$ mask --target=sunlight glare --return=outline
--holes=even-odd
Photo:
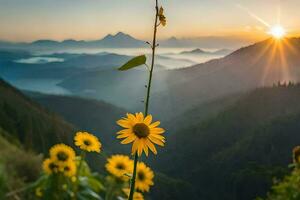
[[[286,30],[280,25],[275,25],[277,26],[273,26],[270,31],[269,33],[275,38],[278,39],[280,39],[284,37],[286,33]]]

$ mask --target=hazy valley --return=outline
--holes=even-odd
[[[163,48],[158,55],[154,73],[154,82],[151,99],[150,112],[163,124],[167,131],[166,136],[168,142],[165,148],[159,150],[160,159],[150,156],[149,162],[158,173],[149,198],[156,199],[180,199],[184,198],[210,200],[246,200],[265,195],[272,183],[272,178],[284,176],[290,170],[286,167],[290,161],[290,152],[300,138],[298,133],[300,108],[298,104],[300,97],[299,75],[300,38],[289,38],[280,43],[273,39],[269,39],[231,51],[228,47],[205,49],[190,47]],[[107,155],[114,153],[128,153],[130,149],[120,145],[114,136],[118,129],[115,122],[127,112],[141,111],[143,105],[147,76],[145,67],[137,68],[127,72],[119,72],[117,68],[143,50],[145,44],[125,34],[105,37],[102,41],[91,43],[76,41],[57,42],[53,41],[39,41],[29,44],[1,44],[0,54],[1,96],[0,102],[1,128],[4,143],[12,137],[20,144],[20,148],[33,149],[38,154],[59,141],[67,141],[71,144],[74,130],[88,130],[101,138]],[[97,166],[104,162],[103,158],[89,157],[92,168],[98,171],[105,171]],[[121,39],[123,48],[114,48],[119,44]],[[97,50],[98,45],[106,48]]]

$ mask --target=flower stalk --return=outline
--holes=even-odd
[[[148,116],[150,97],[151,86],[152,82],[153,72],[155,61],[155,55],[157,44],[157,27],[159,26],[158,22],[159,18],[159,13],[158,0],[155,0],[156,4],[155,5],[155,20],[153,34],[153,38],[151,46],[152,52],[151,64],[149,73],[149,77],[148,81],[146,97],[145,105],[144,116]],[[138,159],[138,152],[136,152],[134,156],[134,166],[133,173],[130,186],[130,192],[128,200],[133,200],[133,198],[135,191],[135,184],[137,167]]]

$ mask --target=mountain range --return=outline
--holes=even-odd
[[[3,41],[0,41],[0,48],[16,48],[36,50],[50,49],[83,48],[136,48],[147,47],[145,41],[140,40],[133,37],[128,34],[121,32],[119,32],[114,35],[110,34],[107,35],[101,39],[88,41],[82,40],[77,40],[69,39],[61,41],[51,40],[39,40],[31,42],[23,42],[19,43]],[[231,48],[236,48],[250,43],[251,41],[231,36],[211,36],[207,37],[187,38],[180,39],[173,37],[163,40],[158,41],[162,47],[191,47],[214,48],[222,48],[226,47]]]
[[[191,55],[201,55],[205,54],[214,55],[228,55],[233,52],[233,50],[227,49],[222,49],[214,51],[206,51],[199,48],[195,48],[197,49],[194,49],[190,51],[186,51],[180,52],[180,54]]]
[[[160,171],[191,183],[195,193],[187,193],[187,199],[224,200],[251,200],[258,196],[264,196],[272,184],[274,178],[281,178],[289,172],[288,164],[292,162],[291,150],[300,143],[299,133],[300,108],[299,103],[300,97],[300,84],[281,84],[252,90],[245,93],[234,94],[229,98],[216,100],[211,106],[218,106],[219,111],[215,114],[207,116],[208,106],[200,104],[182,114],[179,121],[170,124],[172,132],[166,132],[168,144],[161,152],[159,159],[153,159],[153,165]],[[206,118],[200,117],[206,114]],[[196,193],[197,198],[193,197]]]
[[[265,40],[246,47],[240,48],[229,55],[222,58],[212,60],[204,63],[181,69],[155,71],[154,82],[151,99],[152,113],[163,118],[167,118],[174,115],[174,109],[179,115],[184,111],[200,103],[206,102],[222,96],[263,86],[269,86],[278,82],[291,81],[295,82],[299,81],[300,74],[299,68],[300,62],[299,58],[300,52],[300,38],[290,38],[279,42],[273,39]],[[99,72],[93,73],[89,72],[74,76],[64,80],[59,85],[82,95],[84,91],[92,90],[97,94],[97,98],[113,102],[117,105],[123,107],[123,105],[132,110],[141,110],[142,103],[138,104],[142,99],[147,76],[142,70],[134,70],[126,72],[108,71],[104,73]],[[121,95],[121,98],[115,98],[114,95]],[[140,107],[135,106],[140,104]],[[128,88],[131,88],[129,92]]]
[[[162,120],[161,126],[167,130],[165,134],[167,142],[165,148],[159,148],[157,157],[148,157],[152,167],[157,173],[154,187],[150,194],[151,198],[165,200],[171,199],[240,200],[249,200],[259,196],[264,196],[272,183],[274,177],[282,178],[289,170],[287,166],[291,161],[291,151],[294,146],[299,145],[300,95],[300,85],[292,83],[300,81],[299,59],[300,51],[300,38],[288,38],[281,41],[270,39],[239,49],[227,56],[183,69],[168,70],[162,67],[157,68],[154,74],[154,81],[150,105],[150,110],[156,120]],[[66,59],[65,66],[60,63],[29,65],[22,66],[18,64],[8,66],[23,71],[11,71],[10,75],[21,76],[27,70],[32,69],[27,74],[28,76],[45,77],[50,75],[64,79],[58,84],[78,95],[106,100],[98,101],[79,97],[48,95],[28,92],[24,94],[4,81],[0,79],[0,135],[19,141],[27,149],[33,149],[38,152],[45,152],[48,147],[57,142],[71,142],[75,130],[87,129],[103,139],[103,143],[109,153],[130,151],[119,146],[113,135],[116,129],[115,120],[128,111],[132,112],[141,110],[147,76],[146,69],[140,68],[125,72],[117,72],[116,65],[132,57],[102,54],[98,55],[56,54],[57,57]],[[14,60],[32,56],[26,52],[18,51],[16,52],[4,52],[5,56],[0,57],[0,68]],[[130,104],[131,108],[121,108]],[[112,57],[117,62],[110,62]],[[107,63],[101,67],[99,63]]]

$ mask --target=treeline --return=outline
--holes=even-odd
[[[38,104],[33,101],[11,86],[4,81],[0,79],[0,127],[6,131],[10,133],[10,135],[18,139],[27,149],[31,149],[35,150],[39,152],[44,152],[52,145],[60,141],[70,141],[74,132],[75,128],[70,124],[66,122],[60,117],[53,113],[49,112]]]
[[[193,123],[194,125],[169,135],[168,144],[160,159],[157,163],[157,168],[168,175],[171,175],[189,182],[193,187],[193,192],[189,191],[190,199],[223,200],[253,199],[258,196],[264,196],[271,186],[273,177],[280,178],[288,172],[287,166],[291,161],[291,150],[300,142],[300,136],[299,132],[300,128],[300,106],[299,102],[300,98],[300,84],[286,84],[290,86],[281,86],[257,89],[242,96],[234,105],[230,106],[216,116],[206,120],[197,124],[192,118],[186,119],[185,124]],[[193,198],[195,194],[197,197]]]

